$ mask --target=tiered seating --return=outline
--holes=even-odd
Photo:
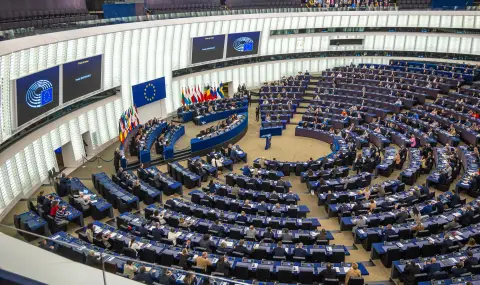
[[[152,204],[156,202],[161,202],[162,192],[158,190],[153,186],[148,183],[139,180],[137,176],[131,170],[116,176],[117,175],[112,175],[112,181],[121,187],[139,198],[139,200],[143,202],[148,205]],[[138,187],[134,184],[139,182]]]
[[[457,182],[456,187],[456,191],[466,191],[470,196],[475,198],[479,196],[480,176],[478,176],[479,170],[478,161],[478,157],[475,153],[465,146],[459,146],[459,157],[464,169],[464,174],[460,181]]]
[[[239,188],[238,193],[234,187],[218,183],[214,183],[210,184],[208,188],[204,188],[204,190],[222,197],[236,198],[244,200],[247,200],[259,202],[265,201],[274,204],[272,203],[296,204],[300,199],[298,194],[288,193],[276,193],[272,196],[273,192],[258,191],[249,189]],[[189,193],[190,195],[199,190],[195,190]]]
[[[198,205],[175,198],[166,201],[165,207],[174,211],[180,212],[186,215],[191,215],[198,218],[204,218],[213,221],[219,220],[225,223],[244,225],[253,225],[257,227],[270,227],[274,229],[285,228],[292,230],[298,227],[302,229],[309,230],[315,229],[321,225],[317,218],[306,218],[302,219],[283,217],[278,217],[258,216],[247,214],[243,214],[226,211],[216,211],[208,207]],[[154,204],[152,204],[145,209],[146,214],[151,215],[156,210],[162,210],[164,209]],[[246,218],[238,218],[243,215]],[[177,217],[178,220],[181,217]]]
[[[182,195],[182,184],[176,181],[172,177],[167,174],[163,173],[156,167],[153,166],[145,169],[139,168],[137,171],[139,178],[150,185],[163,192],[163,194],[168,195],[177,194]]]
[[[222,196],[216,196],[212,194],[208,195],[198,190],[190,192],[192,202],[198,205],[201,205],[222,210],[228,210],[232,212],[244,212],[248,214],[255,214],[272,216],[277,217],[285,216],[290,217],[306,217],[310,210],[306,205],[286,204],[273,204],[262,202],[257,202],[246,200],[239,200],[235,198],[230,198]]]
[[[139,209],[139,198],[116,184],[110,179],[106,173],[102,172],[103,173],[92,174],[92,181],[95,187],[100,194],[107,199],[108,202],[112,204],[114,208],[118,209],[120,213],[121,213],[135,209]]]
[[[435,146],[437,143],[434,132],[430,132],[431,127],[427,124],[420,120],[414,118],[410,118],[402,114],[400,114],[395,120],[391,119],[387,119],[386,121],[389,126],[405,134],[413,134],[419,145],[423,146],[428,145]],[[411,144],[409,143],[404,145],[406,146]],[[406,136],[407,139],[410,136]],[[395,138],[394,141],[395,144]]]
[[[167,163],[168,174],[169,173],[171,177],[182,184],[189,189],[200,186],[201,185],[202,177],[192,172],[178,163],[178,162]]]
[[[183,122],[188,122],[193,120],[197,125],[204,123],[212,122],[217,120],[224,119],[230,115],[236,113],[241,113],[246,112],[248,101],[243,99],[229,98],[222,98],[224,99],[206,101],[180,107],[177,110],[177,116],[182,119]]]
[[[5,30],[25,28],[33,27],[38,28],[51,27],[55,27],[59,25],[67,25],[67,23],[85,21],[94,20],[98,19],[96,15],[89,15],[87,10],[81,9],[64,9],[62,10],[51,10],[29,11],[24,11],[4,12],[0,14],[0,30]]]
[[[234,186],[236,185],[241,188],[245,188],[255,190],[262,190],[268,192],[272,192],[274,191],[280,193],[287,193],[292,186],[290,181],[263,179],[255,178],[247,176],[234,174],[235,173],[230,173],[225,176],[226,180],[226,184],[230,186]]]
[[[409,164],[400,174],[400,180],[406,184],[409,185],[413,185],[421,174],[422,168],[421,161],[422,157],[419,149],[412,148],[408,148],[408,156]]]
[[[148,8],[153,10],[153,13],[159,14],[167,12],[180,11],[200,11],[204,10],[208,11],[215,10],[220,10],[220,2],[216,0],[184,0],[180,1],[166,0],[156,1],[158,0],[151,0],[147,2],[149,3]]]
[[[100,220],[108,216],[108,217],[113,218],[113,208],[112,204],[108,202],[104,199],[98,196],[89,189],[77,178],[71,178],[67,188],[69,204],[73,206],[78,210],[82,212],[84,217],[92,216],[92,218],[96,220]],[[81,191],[84,195],[88,195],[90,202],[86,208],[75,200]]]
[[[307,186],[308,190],[313,191],[317,193],[325,193],[329,191],[335,192],[338,191],[342,191],[346,189],[355,189],[369,186],[372,180],[372,173],[364,172],[359,174],[342,178],[338,178],[330,179],[322,181],[323,180],[315,181],[308,181]]]
[[[188,158],[187,162],[188,168],[191,171],[197,174],[201,177],[202,177],[202,181],[207,181],[209,176],[216,177],[218,176],[218,168],[210,164],[199,156],[195,156],[197,157]]]
[[[264,235],[268,230],[265,228],[256,228],[257,234],[255,238],[251,238],[245,237],[245,231],[249,228],[241,226],[225,224],[221,224],[217,225],[210,221],[202,220],[195,218],[188,219],[191,224],[188,228],[178,228],[170,226],[169,222],[157,228],[155,224],[155,218],[145,217],[130,213],[124,213],[115,219],[117,226],[121,231],[130,232],[136,236],[146,238],[169,245],[173,244],[173,241],[167,239],[168,233],[173,230],[178,234],[174,244],[185,245],[189,240],[191,249],[200,247],[199,242],[203,239],[203,235],[210,234],[212,242],[209,250],[220,254],[224,253],[231,254],[234,249],[242,239],[247,239],[245,246],[250,252],[251,258],[262,259],[272,259],[271,252],[275,246],[273,242],[282,240],[283,230],[271,230],[273,238],[265,238]],[[332,233],[326,231],[326,240],[317,240],[318,231],[294,230],[288,232],[292,235],[292,243],[285,242],[285,245],[289,252],[293,251],[294,246],[293,242],[300,242],[307,246],[304,248],[310,251],[314,247],[310,245],[316,244],[318,249],[324,249],[333,238]],[[337,249],[344,252],[344,255],[349,255],[348,250],[343,246],[333,246]],[[165,211],[166,214],[174,214],[175,212],[169,211]],[[267,248],[266,252],[261,251],[260,247]],[[223,248],[221,243],[225,243],[227,246]],[[170,221],[169,217],[165,217],[167,221]],[[215,230],[217,228],[222,230]]]
[[[47,222],[38,215],[37,210],[33,208],[28,211],[18,215],[14,215],[13,220],[15,228],[26,231],[34,233],[40,235],[48,235],[48,226]],[[29,242],[38,238],[35,236],[29,235],[22,232],[18,231],[18,234],[24,237]]]
[[[427,184],[432,187],[434,187],[442,191],[447,191],[453,181],[458,175],[460,171],[460,161],[456,155],[452,153],[450,149],[446,147],[442,148],[438,147],[434,149],[436,161],[436,168],[427,178]]]

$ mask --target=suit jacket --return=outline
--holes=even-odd
[[[199,241],[199,246],[205,248],[208,253],[212,252],[212,247],[214,246],[212,241],[210,240],[205,240],[203,239]]]
[[[151,273],[144,272],[146,273],[140,273],[135,276],[133,280],[143,282],[145,282],[145,284],[152,285],[154,281],[150,274]]]
[[[243,253],[244,255],[248,255],[249,253],[248,249],[245,246],[241,245],[237,245],[234,249],[233,251],[236,252]]]
[[[281,256],[279,257],[285,256],[286,253],[284,248],[280,247],[275,247],[277,248],[274,248],[273,252],[273,256]]]
[[[183,268],[181,269],[187,270],[189,269],[188,262],[188,260],[189,256],[187,255],[180,254],[179,257],[179,266]]]
[[[452,267],[451,272],[454,277],[459,277],[463,274],[467,272],[468,271],[464,268],[453,268]]]
[[[396,224],[397,223],[398,224],[405,223],[406,219],[408,219],[408,213],[404,211],[397,214]]]
[[[424,267],[424,273],[428,274],[428,276],[430,276],[434,274],[435,272],[440,271],[441,271],[441,265],[437,263],[431,263],[433,264],[428,264],[428,265]]]
[[[416,266],[412,266],[409,264],[408,263],[404,270],[404,274],[406,279],[411,283],[413,283],[414,279],[416,274],[420,274],[421,272],[420,268],[419,267],[415,265]]]
[[[307,253],[305,249],[301,248],[295,248],[293,252],[293,255],[296,257],[306,257]]]
[[[326,268],[320,272],[320,276],[321,275],[323,279],[335,279],[337,278],[337,274],[336,270],[332,268],[330,269]]]
[[[471,266],[479,264],[479,259],[475,257],[471,256],[473,257],[470,257],[464,260],[464,268],[469,269],[471,268]]]

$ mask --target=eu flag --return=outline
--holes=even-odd
[[[166,98],[165,77],[161,77],[153,80],[142,83],[132,86],[132,90],[133,100],[135,106],[140,107],[162,99]]]

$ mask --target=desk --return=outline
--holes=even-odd
[[[108,216],[108,217],[112,218],[114,217],[112,204],[108,202],[104,199],[98,196],[90,190],[77,178],[72,178],[70,181],[69,197],[69,201],[72,206],[74,206],[74,200],[72,195],[72,191],[82,192],[87,195],[91,195],[91,201],[92,217],[96,220],[100,220]]]
[[[82,227],[83,227],[84,223],[84,218],[83,213],[79,211],[75,208],[63,200],[55,193],[52,193],[45,196],[53,196],[55,200],[59,201],[59,206],[61,207],[66,206],[66,210],[68,213],[65,217],[69,222],[73,222]]]
[[[169,145],[165,147],[164,148],[164,160],[171,159],[174,157],[174,146],[177,140],[179,140],[185,133],[185,127],[182,125],[171,135]]]
[[[39,216],[34,211],[30,210],[19,215],[14,215],[14,224],[16,228],[30,232],[40,235],[47,235],[48,231],[48,225],[46,221]],[[22,232],[17,232],[21,235],[28,241],[32,241],[38,238],[35,236],[31,236]]]
[[[193,216],[200,218],[206,218],[213,221],[218,220],[231,224],[240,224],[240,220],[238,218],[241,214],[228,211],[222,211],[184,201],[176,198],[165,201],[165,208],[188,214],[192,213]],[[301,219],[291,218],[271,217],[250,215],[246,214],[247,219],[244,225],[256,224],[257,226],[264,227],[270,226],[275,229],[281,227],[285,227],[291,229],[296,229],[290,227],[295,227],[307,230],[313,230],[322,225],[317,218],[305,218]],[[145,208],[150,210],[150,216],[155,209],[162,209],[153,204]]]
[[[379,224],[393,224],[396,219],[397,213],[400,211],[398,210],[387,212],[383,212],[371,214],[367,217],[368,222],[373,219],[375,220],[378,219],[380,220]],[[352,229],[354,225],[351,217],[342,217],[340,220],[340,227],[342,231],[346,231]],[[444,204],[448,204],[450,200],[451,195],[450,191],[445,193],[438,196]],[[420,212],[423,207],[428,203],[428,201],[421,204],[414,205],[419,208]],[[366,237],[366,234],[361,233],[357,236],[361,239]],[[426,229],[431,222],[427,221],[423,223]],[[447,220],[441,220],[437,223],[444,224],[448,222]],[[413,206],[405,208],[407,212],[411,211]],[[452,219],[454,218],[449,218]]]
[[[225,175],[226,180],[226,184],[230,186],[234,186],[236,185],[241,188],[246,188],[254,190],[262,190],[268,192],[287,193],[292,186],[291,181],[282,181],[284,180],[279,181],[275,180],[254,178],[242,175],[238,175],[233,173],[228,173],[230,174]],[[275,171],[271,173],[276,173]]]
[[[210,192],[220,196],[226,196],[231,198],[235,198],[238,196],[239,199],[245,200],[247,199],[253,201],[270,201],[271,192],[267,192],[241,188],[236,195],[232,195],[232,186],[222,184],[218,183],[214,183],[213,189],[210,189]],[[278,197],[272,200],[273,202],[277,202],[289,204],[296,204],[300,199],[299,195],[295,193],[277,193]]]
[[[128,192],[116,184],[110,179],[106,173],[102,172],[103,173],[92,174],[92,180],[95,187],[99,192],[102,195],[112,204],[114,208],[118,208],[120,212],[129,211],[133,209],[139,209],[139,198]]]
[[[182,234],[176,240],[182,243],[189,239],[193,242],[198,242],[204,232],[208,231],[214,226],[214,222],[205,219],[193,217],[189,217],[174,211],[164,209],[158,212],[162,212],[167,223],[160,228],[162,237],[167,237],[169,232],[173,228]],[[145,217],[135,214],[126,212],[120,215],[116,220],[118,228],[126,228],[131,225],[133,231],[140,232],[140,228],[145,228],[150,235],[155,224],[150,220],[150,216]],[[248,226],[244,226],[228,224],[219,224],[223,230],[212,234],[215,240],[223,239],[231,241],[237,244],[240,239],[244,239]],[[301,242],[305,245],[313,245],[319,232],[315,230],[300,230],[295,229],[290,231],[294,243]],[[271,232],[273,235],[272,241],[275,242],[282,240],[282,230],[274,228]],[[256,227],[257,235],[256,234],[257,241],[263,240],[267,228]],[[191,225],[187,228],[178,228],[178,217],[184,217]],[[325,240],[329,241],[334,239],[333,234],[327,230]],[[339,246],[345,250],[346,255],[350,254],[344,246]],[[257,242],[252,242],[249,244],[260,244]],[[220,246],[219,242],[216,247]],[[158,236],[153,238],[158,239]]]
[[[176,193],[182,196],[183,195],[182,184],[176,181],[168,175],[163,173],[156,167],[153,166],[146,169],[146,174],[147,172],[148,177],[142,178],[142,179],[146,180],[151,184],[161,183],[157,185],[157,189],[161,189],[163,193],[168,196]]]
[[[225,110],[221,111],[198,116],[193,118],[195,125],[203,125],[212,122],[225,119],[234,114],[247,113],[248,111],[248,107],[246,106],[242,106],[244,107],[227,110]]]
[[[196,138],[191,139],[191,147],[192,153],[198,152],[204,150],[210,149],[222,144],[234,138],[239,135],[248,128],[248,113],[243,113],[238,116],[243,116],[235,125],[229,126],[231,128],[213,137],[205,138],[202,139]]]
[[[201,177],[198,175],[185,168],[177,162],[172,162],[174,163],[168,163],[167,166],[168,171],[171,177],[177,181],[184,185],[189,189],[191,189],[195,187],[200,187],[201,185]]]
[[[245,201],[243,200],[234,199],[222,196],[216,196],[210,197],[202,191],[198,190],[194,190],[188,194],[192,196],[191,201],[196,204],[204,206],[206,201],[208,206],[222,210],[227,210],[234,212],[238,212],[244,211],[249,214],[259,214],[277,216],[275,215],[288,216],[294,218],[300,218],[307,217],[307,215],[310,211],[306,205],[298,205],[300,206],[292,205],[280,204],[278,209],[275,204],[266,203],[262,204],[258,202],[251,201],[249,206],[245,206]],[[205,198],[205,201],[201,200]]]

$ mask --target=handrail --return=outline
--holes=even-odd
[[[104,284],[107,284],[105,276],[104,257],[109,256],[114,256],[114,257],[124,261],[131,261],[134,263],[140,263],[143,265],[147,265],[151,267],[166,269],[174,271],[181,272],[186,274],[191,273],[202,277],[215,279],[219,281],[224,282],[232,283],[242,285],[252,285],[247,283],[241,282],[231,279],[219,277],[191,271],[184,270],[179,268],[173,268],[165,266],[136,259],[129,258],[124,256],[116,255],[111,255],[107,253],[101,252],[100,251],[100,255],[102,264],[102,270],[104,277]],[[72,247],[72,244],[57,240],[52,239],[52,238],[41,235],[31,232],[20,229],[7,225],[0,223],[0,227],[1,227],[17,231],[53,242],[54,243],[62,245],[68,247]]]

